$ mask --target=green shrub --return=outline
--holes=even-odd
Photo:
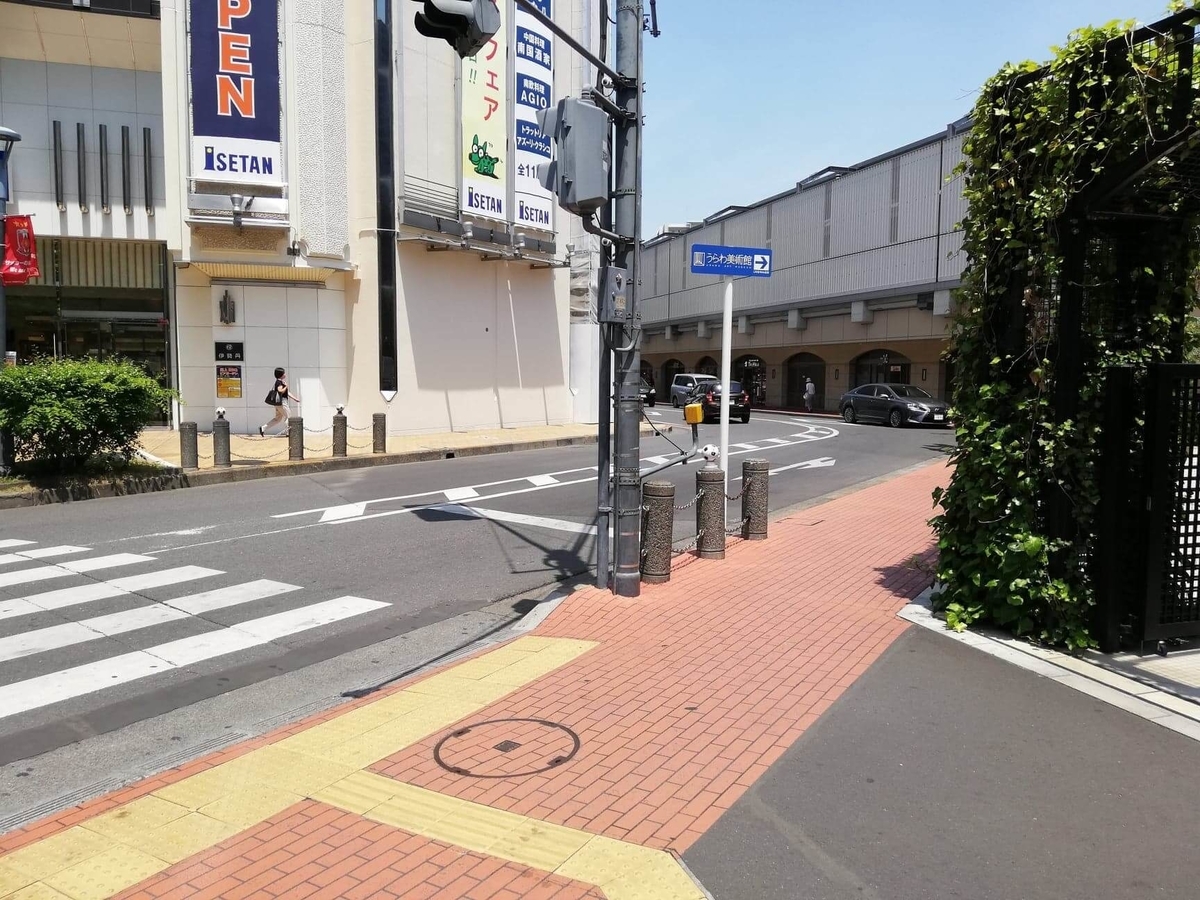
[[[174,395],[138,366],[128,362],[65,359],[41,361],[0,370],[0,427],[12,434],[21,465],[64,471],[78,469],[99,454],[116,454],[127,457],[132,454],[139,434],[146,422],[162,414]]]

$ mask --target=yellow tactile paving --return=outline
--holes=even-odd
[[[479,662],[470,681],[472,696],[452,692],[463,680],[455,667],[285,739],[199,773],[0,858],[0,900],[53,900],[62,894],[73,900],[103,900],[237,833],[262,822],[302,797],[312,797],[345,809],[353,809],[351,797],[378,777],[360,770],[407,747],[484,708],[489,703],[575,659],[595,643],[527,636],[461,665]],[[376,800],[373,807],[386,803],[395,817],[409,820],[415,813],[393,795]],[[444,818],[463,802],[436,794],[437,801],[428,806],[431,814]],[[526,680],[517,684],[517,672]],[[366,775],[366,782],[351,780]]]
[[[600,887],[610,900],[703,900],[703,896],[671,855],[432,792],[361,769],[417,742],[569,662],[596,645],[590,642],[528,637],[290,737],[190,777],[0,859],[0,900],[103,900],[263,820],[307,797],[400,829]]]
[[[116,845],[100,854],[44,879],[46,885],[65,894],[73,900],[104,900],[163,870],[163,860],[123,845]]]

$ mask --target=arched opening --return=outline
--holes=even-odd
[[[655,386],[654,366],[650,363],[644,360],[641,361],[640,369],[641,379],[648,383],[651,387]]]
[[[813,410],[823,409],[825,393],[825,380],[826,366],[824,360],[812,353],[798,353],[787,360],[785,368],[786,376],[785,406],[794,409],[803,408],[806,384],[809,379],[813,381],[816,393],[813,402]]]
[[[741,383],[743,388],[750,396],[752,404],[760,406],[765,402],[766,390],[766,367],[763,359],[753,354],[740,357],[732,362],[732,379]]]
[[[676,375],[685,371],[685,367],[683,363],[676,359],[671,359],[662,364],[662,379],[661,384],[663,388],[663,401],[669,400],[668,393]]]
[[[886,350],[872,350],[857,357],[852,364],[853,379],[851,388],[867,384],[882,383],[911,384],[911,363],[904,355]]]
[[[720,371],[718,362],[712,357],[707,356],[702,358],[697,364],[695,371],[698,374],[709,375],[719,377]]]

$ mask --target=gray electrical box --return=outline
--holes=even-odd
[[[611,266],[601,267],[599,275],[598,320],[605,324],[628,325],[632,324],[632,299],[629,294],[629,274],[627,269]]]
[[[541,167],[540,180],[543,186],[557,196],[559,207],[586,219],[609,202],[611,158],[610,123],[607,113],[590,103],[577,99],[565,99],[537,114],[540,127],[554,145],[556,159],[549,164]]]

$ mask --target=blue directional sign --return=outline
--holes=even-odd
[[[691,270],[692,274],[741,277],[770,277],[772,273],[772,250],[764,248],[736,247],[715,245],[693,244],[691,248]]]

